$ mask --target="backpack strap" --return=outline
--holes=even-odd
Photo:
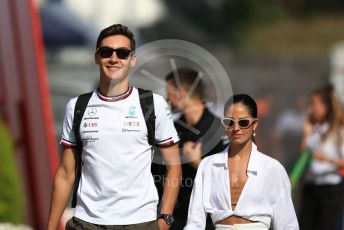
[[[155,133],[155,122],[156,118],[155,114],[154,105],[153,95],[152,91],[141,89],[143,88],[138,88],[140,101],[141,108],[144,116],[148,132],[148,143],[153,146],[156,146]]]
[[[94,92],[90,92],[90,93],[83,94],[79,96],[76,102],[75,109],[74,108],[73,130],[75,135],[76,141],[77,146],[76,146],[75,167],[75,178],[73,191],[72,202],[72,208],[76,207],[77,199],[77,192],[81,175],[82,159],[81,157],[82,153],[83,146],[82,145],[82,141],[80,135],[80,125],[87,106],[90,99],[93,93]]]

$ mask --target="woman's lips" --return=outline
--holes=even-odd
[[[243,135],[241,134],[233,134],[231,135],[233,139],[237,139],[241,137]]]

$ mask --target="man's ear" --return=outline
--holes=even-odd
[[[184,97],[188,96],[188,89],[183,86],[180,86],[179,89],[180,94],[183,98]]]
[[[134,53],[132,56],[131,54],[130,61],[130,67],[134,67],[136,64],[136,56]]]

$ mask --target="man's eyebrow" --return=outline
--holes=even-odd
[[[122,47],[118,47],[114,48],[117,49],[121,48],[130,50],[132,49],[124,46],[120,46]]]

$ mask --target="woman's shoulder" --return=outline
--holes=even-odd
[[[289,182],[289,178],[287,173],[284,167],[281,162],[280,162],[276,159],[265,154],[261,152],[258,152],[258,155],[261,160],[262,164],[259,166],[262,168],[260,169],[265,171],[264,175],[266,175],[275,180],[278,180],[274,182],[280,181],[285,185],[290,186]]]
[[[260,159],[261,160],[263,164],[262,165],[263,167],[272,170],[283,170],[281,171],[285,172],[285,169],[281,162],[274,158],[266,154],[259,151],[257,151],[257,154]]]
[[[220,164],[224,164],[226,163],[227,153],[227,147],[224,151],[217,153],[214,154],[206,157],[201,160],[201,162],[199,166],[199,168],[203,168],[209,165],[216,163]]]

